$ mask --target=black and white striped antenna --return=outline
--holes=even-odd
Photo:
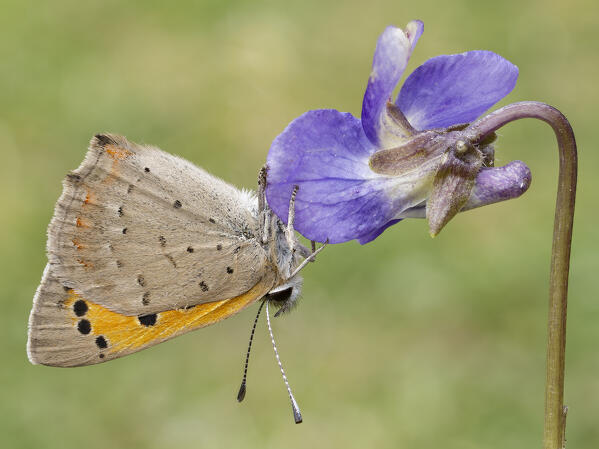
[[[286,387],[290,398],[294,417],[295,423],[298,424],[302,422],[302,416],[298,405],[294,397],[292,392],[281,362],[280,359],[275,342],[271,326],[269,312],[269,300],[266,303],[266,316],[268,328],[272,343],[276,358],[278,364]]]
[[[246,388],[248,367],[250,354],[253,340],[255,331],[260,314],[262,309],[264,305],[264,300],[260,305],[253,324],[250,337],[247,351],[245,361],[243,377],[237,397],[238,402],[242,402],[245,396],[246,392]]]

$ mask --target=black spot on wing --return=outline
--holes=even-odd
[[[124,214],[123,210],[123,206],[120,206],[118,209],[118,213],[119,217],[122,217]]]
[[[177,200],[176,200],[173,205],[174,208],[178,209],[182,207],[182,205],[181,201]]]
[[[147,305],[150,304],[150,292],[144,292],[143,296],[142,297],[142,303],[143,305]]]
[[[226,267],[226,271],[228,274],[232,274],[234,272],[233,268],[232,268],[228,266]]]
[[[84,319],[83,319],[78,322],[78,323],[77,327],[79,332],[82,334],[86,335],[90,333],[91,331],[91,324],[88,320]]]
[[[209,290],[209,288],[207,284],[203,281],[202,280],[199,284],[199,285],[201,289],[201,290],[205,292]]]
[[[166,241],[165,237],[161,235],[161,236],[158,237],[158,239],[160,243],[161,246],[164,247],[166,246]]]
[[[190,246],[187,248],[187,252],[189,253],[193,253],[194,252],[194,248]]]
[[[213,218],[209,218],[209,220],[211,223],[215,223],[215,220]]]
[[[98,347],[98,348],[103,349],[107,348],[108,345],[106,340],[104,336],[98,336],[95,341],[95,342]]]
[[[149,167],[145,167],[144,170],[147,174],[148,173],[150,172],[150,168]]]
[[[127,228],[123,228],[122,230],[122,234],[126,234],[127,232]]]
[[[132,184],[131,183],[128,187],[127,192],[129,194],[132,192],[135,186]]]
[[[157,320],[157,314],[149,314],[147,315],[142,315],[138,317],[139,323],[145,326],[154,326]]]
[[[137,278],[137,281],[140,286],[144,287],[146,284],[144,276],[140,274]]]
[[[222,244],[217,244],[216,246],[216,250],[220,251],[221,249],[222,251]]]
[[[88,309],[88,307],[85,301],[83,300],[78,300],[74,303],[73,308],[75,315],[79,317],[83,316],[87,313]]]

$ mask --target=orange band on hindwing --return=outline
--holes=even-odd
[[[137,316],[128,316],[117,313],[83,298],[71,289],[64,303],[64,307],[70,309],[71,321],[81,334],[88,335],[91,339],[95,339],[98,349],[109,354],[123,352],[130,353],[153,345],[180,334],[218,322],[236,313],[263,296],[264,292],[264,286],[262,282],[244,294],[230,299],[201,304],[185,309],[170,310],[153,314]]]

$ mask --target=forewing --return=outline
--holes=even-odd
[[[29,322],[28,357],[32,363],[63,367],[87,365],[103,362],[135,352],[182,334],[217,322],[241,310],[266,294],[274,282],[274,272],[269,273],[248,291],[234,298],[201,304],[190,308],[170,310],[139,316],[128,316],[110,310],[88,299],[60,281],[54,274],[52,265],[48,264],[34,299],[34,303]]]
[[[254,237],[257,232],[256,203],[250,196],[188,162],[155,148],[130,143],[123,137],[105,134],[94,137],[84,161],[79,168],[67,176],[48,233],[48,258],[54,274],[61,282],[95,304],[124,315],[143,315],[235,297],[250,290],[273,268],[269,264],[265,252]]]

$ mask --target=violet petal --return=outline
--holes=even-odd
[[[412,52],[417,42],[422,34],[424,30],[424,26],[422,21],[418,20],[414,20],[409,22],[406,26],[405,32],[411,44]]]
[[[402,76],[412,51],[423,30],[423,24],[419,21],[412,21],[407,26],[405,32],[399,28],[391,26],[387,27],[378,39],[373,60],[372,69],[363,100],[361,118],[365,133],[372,143],[380,147],[385,146],[387,132],[384,122],[386,111],[386,103],[391,100],[392,93]],[[387,137],[393,139],[393,133]]]
[[[479,207],[511,199],[517,198],[527,191],[532,181],[532,176],[529,167],[522,161],[517,160],[509,163],[502,167],[482,168],[477,177],[475,186],[470,198],[463,208],[462,211]]]
[[[361,236],[357,241],[362,245],[371,242],[384,232],[387,228],[403,220],[401,219],[393,219],[388,222],[378,229],[368,234]]]
[[[286,221],[291,193],[296,184],[299,188],[296,196],[295,211],[295,228],[306,238],[321,242],[340,243],[373,233],[391,220],[399,208],[404,210],[405,195],[401,195],[402,189],[412,189],[415,181],[387,177],[373,173],[368,166],[368,158],[376,149],[364,134],[360,121],[350,114],[332,110],[318,110],[307,112],[293,121],[274,141],[267,157],[268,172],[266,193],[268,202],[275,214]],[[422,200],[407,199],[409,207]]]
[[[532,179],[530,170],[526,164],[521,161],[515,160],[501,167],[496,167],[482,168],[477,176],[476,183],[469,199],[461,210],[463,211],[519,197],[526,192],[530,185]],[[426,214],[426,203],[422,203],[414,207],[407,209],[396,215],[396,218],[425,218]]]
[[[462,123],[470,123],[485,111],[508,94],[515,86],[518,74],[518,68],[502,57],[490,51],[472,51],[454,55],[443,55],[430,59],[414,70],[403,85],[396,102],[412,126],[419,130],[443,128]]]

